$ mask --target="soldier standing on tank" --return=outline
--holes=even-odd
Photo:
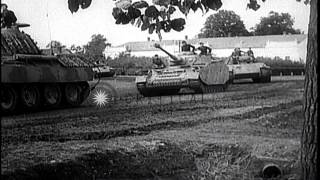
[[[1,28],[9,28],[16,23],[17,19],[13,11],[9,10],[8,11],[8,6],[5,4],[1,4]]]
[[[238,63],[239,57],[240,55],[241,57],[241,52],[240,48],[235,48],[234,51],[233,51],[231,56],[233,61],[233,64],[238,64],[239,62]]]
[[[208,46],[204,46],[204,43],[202,42],[200,42],[200,47],[197,48],[197,50],[200,50],[200,55],[207,55],[211,54],[212,49],[209,47]]]
[[[166,67],[164,63],[158,55],[157,53],[155,56],[154,54],[154,57],[152,59],[153,65],[154,63],[157,67],[158,68],[165,68]]]
[[[194,52],[195,51],[195,47],[189,44],[188,45],[186,41],[182,41],[181,51],[184,52]]]
[[[251,47],[250,46],[248,51],[247,52],[248,57],[249,56],[252,61],[254,61],[254,54],[252,50],[251,51]]]

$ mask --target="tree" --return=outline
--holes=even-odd
[[[318,79],[318,53],[317,38],[318,6],[318,0],[311,0],[310,7],[310,14],[308,30],[307,56],[306,63],[306,69],[304,89],[304,106],[303,110],[304,116],[304,122],[302,131],[301,146],[301,161],[303,176],[303,180],[315,180],[320,178],[318,169],[319,163],[318,154],[319,156],[318,147],[318,133],[318,98],[317,94],[318,88],[317,77]]]
[[[317,79],[318,72],[317,63],[318,59],[317,38],[317,32],[318,12],[317,10],[318,0],[304,0],[305,5],[306,4],[310,3],[310,13],[308,35],[307,55],[305,80],[304,103],[303,113],[305,118],[302,132],[301,145],[301,159],[303,179],[306,180],[316,180],[320,178],[317,169],[319,165],[317,139],[318,124],[317,117],[318,112]],[[192,10],[196,10],[200,9],[204,12],[210,9],[216,10],[220,8],[222,4],[220,0],[203,0],[199,1],[191,0],[184,0],[180,1],[176,0],[170,0],[156,1],[156,0],[152,2],[170,2],[166,4],[170,10],[170,7],[176,7],[178,6],[179,10],[187,15],[192,6]],[[80,6],[83,8],[88,8],[88,3],[92,0],[68,0],[69,4],[69,8],[71,12],[76,12]],[[259,7],[256,0],[250,0],[247,7],[256,11]],[[187,2],[193,2],[189,6]],[[173,10],[169,11],[165,11],[170,13]]]
[[[245,36],[249,35],[249,33],[246,29],[244,24],[239,15],[237,15],[234,11],[220,10],[218,13],[211,15],[207,18],[203,28],[201,29],[201,33],[197,36],[200,38],[218,37],[237,36]]]
[[[62,45],[62,43],[61,42],[54,40],[53,40],[47,44],[46,47],[49,48],[63,48],[66,46]]]
[[[99,59],[103,58],[103,53],[107,45],[106,41],[108,40],[102,35],[100,34],[95,34],[91,36],[91,40],[85,47],[85,54],[90,56],[95,59],[99,60]]]
[[[262,17],[259,24],[256,25],[254,29],[254,33],[257,35],[277,35],[285,33],[296,34],[301,34],[301,31],[292,27],[294,23],[294,20],[289,13],[283,13],[279,14],[278,12],[270,11],[268,17]]]
[[[78,46],[77,46],[73,44],[72,46],[71,44],[70,50],[72,53],[79,54],[84,54],[84,47]]]

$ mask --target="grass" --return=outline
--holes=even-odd
[[[39,169],[39,164],[49,171],[66,172],[65,168],[76,170],[71,172],[87,172],[90,177],[101,178],[124,178],[132,176],[152,179],[168,177],[179,179],[213,179],[219,177],[229,179],[237,179],[262,178],[259,174],[263,164],[269,162],[277,163],[286,171],[282,179],[297,175],[300,143],[301,115],[303,87],[303,80],[284,81],[280,80],[271,83],[261,84],[243,83],[231,85],[227,92],[214,94],[198,95],[196,101],[190,101],[191,95],[173,96],[172,103],[170,96],[160,99],[155,96],[150,104],[148,98],[144,98],[138,103],[134,101],[128,102],[120,101],[107,107],[101,108],[86,106],[79,108],[46,112],[46,116],[42,113],[13,117],[2,118],[2,146],[1,157],[2,173],[9,173],[17,169],[37,168],[36,172],[44,172]],[[134,91],[135,86],[133,81],[104,80],[103,83],[114,86],[122,96]],[[149,170],[123,173],[127,176],[117,174],[123,166],[132,169],[150,166]],[[103,169],[111,169],[115,172],[114,176],[103,174]],[[170,152],[177,152],[175,161],[170,161]],[[188,160],[189,167],[185,166],[183,159]],[[88,158],[82,162],[78,160],[84,157]],[[90,163],[94,169],[88,169]],[[156,156],[155,152],[161,152]],[[14,177],[18,174],[16,170]],[[192,172],[191,174],[182,172]]]

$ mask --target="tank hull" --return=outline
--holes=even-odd
[[[90,68],[66,68],[61,66],[56,67],[50,66],[30,66],[3,65],[1,68],[1,82],[4,83],[58,83],[77,82],[88,81],[92,80],[93,73]]]
[[[240,64],[234,64],[228,65],[229,71],[232,72],[233,76],[233,79],[251,79],[254,81],[252,82],[257,82],[266,83],[271,81],[271,76],[272,72],[270,67],[265,65],[264,63],[244,63]]]
[[[192,90],[196,93],[210,93],[220,91],[225,91],[229,83],[230,79],[229,70],[227,66],[223,61],[215,59],[211,56],[205,56],[197,55],[192,52],[182,52],[176,56],[163,49],[159,44],[155,44],[155,47],[161,50],[167,54],[171,59],[167,60],[169,67],[162,69],[154,69],[150,71],[148,75],[135,78],[138,91],[144,96],[165,95],[177,94],[182,88],[188,88]]]
[[[16,28],[11,29],[1,29],[1,112],[7,114],[15,114],[21,111],[25,112],[73,106],[79,106],[89,96],[90,88],[88,81],[93,80],[93,72],[92,67],[88,64],[84,58],[70,54],[71,55],[63,55],[53,56],[43,55],[29,35],[22,32]]]
[[[170,68],[161,70],[153,71],[149,75],[145,76],[141,76],[136,78],[136,83],[138,91],[144,96],[150,96],[169,95],[178,94],[182,88],[187,88],[191,90],[195,93],[209,93],[225,91],[229,83],[229,74],[227,66],[223,63],[218,64],[209,64],[206,66],[199,69],[193,67],[183,68]],[[220,71],[215,71],[217,67]]]
[[[1,91],[2,97],[1,106],[1,110],[5,113],[13,114],[22,111],[31,111],[55,108],[67,107],[80,105],[88,96],[90,92],[89,81],[93,80],[93,73],[91,68],[69,68],[61,66],[35,65],[36,66],[29,65],[3,64],[1,67]],[[14,97],[9,96],[7,91],[11,91]]]

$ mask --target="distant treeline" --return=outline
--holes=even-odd
[[[281,75],[298,75],[305,74],[305,63],[301,62],[294,61],[290,60],[286,60],[279,58],[270,58],[258,57],[255,59],[259,62],[262,62],[271,67],[272,71],[272,75],[276,76]]]
[[[120,56],[116,58],[113,58],[115,59],[109,58],[107,61],[107,65],[108,65],[116,69],[116,74],[121,75],[139,75],[144,73],[149,69],[150,69],[154,66],[152,62],[152,58],[150,57],[145,57],[125,56]],[[280,75],[280,72],[282,72],[282,75],[291,75],[291,71],[294,75],[301,75],[302,71],[304,74],[304,68],[305,64],[302,62],[298,62],[290,60],[286,60],[279,58],[272,58],[258,57],[256,58],[257,62],[262,62],[271,67],[273,71],[273,75]]]

